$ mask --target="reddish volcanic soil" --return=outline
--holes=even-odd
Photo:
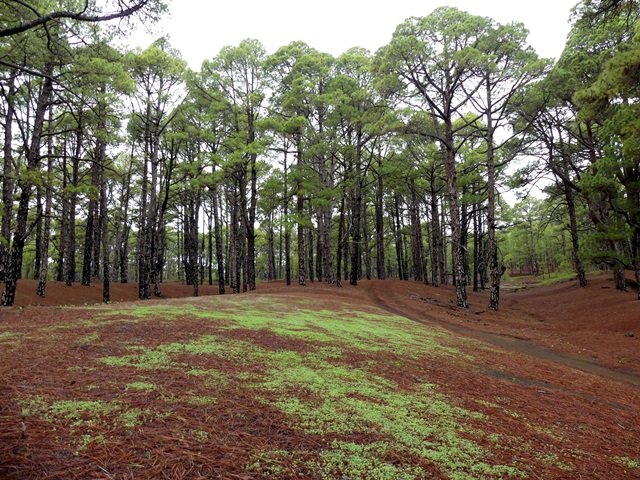
[[[422,323],[436,323],[462,335],[473,337],[532,356],[564,364],[640,385],[640,349],[640,302],[634,289],[627,292],[616,291],[610,276],[602,274],[590,277],[588,287],[580,289],[575,279],[543,287],[530,287],[531,278],[517,277],[503,286],[499,312],[487,310],[488,292],[468,292],[470,309],[456,308],[455,293],[451,286],[432,287],[411,281],[403,282],[395,279],[362,281],[356,288],[345,283],[343,288],[320,283],[312,283],[304,287],[293,285],[288,287],[282,282],[264,282],[258,285],[257,294],[292,294],[298,296],[325,297],[327,307],[337,298],[380,307]],[[90,305],[102,301],[102,285],[98,283],[87,286],[76,284],[70,287],[58,282],[48,282],[46,289],[46,298],[35,295],[36,282],[32,280],[20,280],[18,286],[15,307],[38,306]],[[193,287],[177,283],[162,283],[161,297],[153,297],[151,302],[193,296]],[[111,302],[137,301],[138,285],[134,283],[125,284],[111,283]],[[217,295],[218,286],[200,285],[199,296]]]
[[[601,459],[617,457],[640,461],[640,306],[635,289],[627,293],[616,291],[608,275],[590,276],[588,287],[580,289],[576,280],[543,287],[527,287],[521,277],[504,286],[499,312],[487,311],[488,292],[469,293],[470,309],[457,309],[452,286],[431,287],[411,281],[387,280],[362,281],[358,286],[337,286],[316,283],[303,287],[286,285],[282,282],[261,283],[252,295],[272,295],[280,302],[291,296],[312,298],[309,308],[319,305],[341,311],[347,301],[366,310],[376,306],[428,326],[438,324],[463,339],[467,337],[482,341],[469,343],[468,349],[474,358],[475,371],[462,373],[456,366],[440,362],[430,368],[431,381],[441,386],[448,397],[458,399],[460,406],[478,410],[480,400],[485,401],[487,412],[500,416],[490,404],[497,398],[510,399],[509,409],[557,430],[557,440],[541,433],[524,438],[517,421],[506,415],[497,422],[480,426],[490,434],[521,436],[533,450],[522,462],[530,465],[529,478],[590,478],[613,479],[640,478],[640,470]],[[61,457],[51,438],[42,437],[29,448],[20,447],[20,434],[2,404],[10,399],[15,385],[29,384],[29,375],[37,375],[36,383],[54,390],[88,381],[91,374],[70,370],[66,363],[91,353],[76,346],[60,352],[42,340],[34,340],[28,365],[24,358],[14,357],[15,365],[1,355],[0,374],[7,385],[0,390],[0,466],[5,463],[17,473],[9,478],[129,478],[125,465],[144,464],[138,478],[264,478],[245,474],[242,469],[252,444],[277,445],[284,450],[304,447],[311,455],[319,441],[279,427],[280,412],[266,412],[250,398],[227,398],[217,408],[220,421],[229,422],[222,437],[210,440],[221,445],[218,457],[204,460],[202,451],[193,452],[173,438],[172,426],[150,433],[140,430],[135,436],[85,458]],[[67,287],[54,281],[47,284],[46,299],[35,296],[35,281],[19,281],[15,308],[0,308],[0,321],[25,329],[32,322],[55,325],[58,319],[82,318],[83,310],[58,308],[62,305],[85,305],[101,302],[101,285]],[[187,335],[201,334],[206,327],[199,319],[185,317],[179,332],[158,330],[136,331],[132,324],[126,335],[144,335],[153,343],[176,342]],[[586,452],[571,473],[545,462],[536,452],[544,451],[569,463],[565,441],[569,441],[574,452]],[[111,284],[111,297],[114,302],[137,301],[137,284]],[[162,296],[152,302],[191,296],[194,288],[178,284],[162,284]],[[157,378],[173,388],[198,392],[200,384],[178,385],[178,378]],[[113,344],[105,332],[105,355],[117,348],[120,331],[113,328]],[[188,465],[207,465],[206,475],[198,476],[180,468]],[[175,417],[197,422],[194,411],[177,411]],[[154,451],[162,463],[147,462],[141,452]],[[217,286],[200,286],[199,295],[216,295]],[[113,467],[96,469],[90,462],[107,467],[106,459],[119,458]],[[249,420],[241,425],[235,413],[239,408]],[[404,381],[412,381],[411,365],[407,364]],[[72,465],[77,473],[66,477],[63,472]],[[36,437],[36,426],[30,426],[29,434]],[[293,474],[285,478],[316,478]],[[112,469],[121,468],[120,476]],[[45,469],[49,474],[38,476]]]

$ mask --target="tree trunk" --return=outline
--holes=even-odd
[[[212,210],[208,216],[208,226],[207,263],[208,285],[213,286],[213,218],[213,214]]]
[[[624,266],[617,264],[614,268],[613,274],[616,290],[628,292],[627,283],[626,283]]]
[[[44,208],[42,202],[42,185],[36,185],[36,195],[37,199],[36,203],[35,238],[35,249],[34,264],[33,279],[38,281],[40,269],[40,262],[42,255],[42,235],[44,215]]]
[[[76,133],[76,143],[72,160],[71,187],[71,192],[69,195],[69,211],[67,235],[65,239],[65,254],[64,277],[65,285],[70,286],[76,281],[76,217],[77,195],[79,180],[79,166],[82,150],[83,134],[81,126],[81,121],[79,121],[78,129]]]
[[[580,287],[586,287],[588,284],[584,267],[579,252],[579,242],[574,195],[573,189],[565,183],[564,186],[565,194],[565,198],[567,202],[569,219],[570,221],[570,231],[572,242],[572,253],[575,269],[578,276]]]
[[[405,263],[404,256],[404,248],[403,244],[401,220],[400,215],[399,198],[397,193],[394,198],[395,218],[394,228],[394,232],[396,248],[396,254],[398,266],[398,277],[402,280],[407,280],[407,275],[404,267]]]
[[[410,220],[411,222],[411,242],[412,256],[414,267],[414,280],[428,284],[428,277],[425,272],[425,266],[424,243],[420,218],[420,210],[418,196],[415,190],[415,185],[412,180],[410,183],[412,193],[411,198]]]
[[[45,298],[45,293],[48,270],[49,247],[51,224],[51,218],[53,194],[53,141],[51,119],[52,115],[50,110],[49,119],[49,130],[47,160],[47,172],[45,188],[46,192],[46,197],[44,211],[44,221],[42,241],[40,252],[40,266],[37,290],[36,294],[41,297]]]
[[[460,240],[463,262],[463,268],[465,281],[465,285],[469,285],[471,283],[471,279],[469,255],[467,245],[468,245],[469,227],[470,219],[468,202],[463,202],[461,206],[461,240]],[[465,198],[467,192],[465,188],[462,194],[462,198]]]
[[[53,92],[53,84],[51,78],[53,71],[53,63],[49,63],[46,68],[42,89],[38,98],[31,141],[27,154],[27,170],[25,175],[21,176],[18,182],[21,191],[16,220],[16,227],[14,232],[9,261],[9,267],[5,276],[5,286],[2,296],[2,306],[12,306],[15,300],[15,294],[17,286],[17,281],[21,274],[24,247],[27,235],[27,228],[29,204],[33,187],[33,180],[39,169],[41,160],[40,149],[45,117]]]
[[[361,248],[361,227],[362,195],[361,160],[362,155],[361,138],[361,132],[358,132],[358,141],[355,161],[354,182],[351,213],[352,217],[351,224],[351,235],[352,239],[351,246],[351,261],[350,284],[356,286],[359,279]]]
[[[315,279],[315,271],[316,273],[315,264],[316,262],[314,249],[315,245],[314,229],[310,226],[307,230],[307,240],[306,244],[307,248],[307,266],[308,278],[310,283],[314,283]]]
[[[229,247],[229,255],[228,255],[230,267],[230,284],[233,295],[240,293],[240,265],[239,254],[238,211],[238,200],[237,202],[235,187],[232,187],[229,200],[230,204]]]
[[[214,185],[211,192],[212,202],[212,210],[215,233],[215,245],[217,265],[218,285],[219,294],[221,295],[225,294],[225,271],[224,264],[223,243],[222,228],[219,215],[219,210],[218,206],[219,202],[218,187]]]
[[[301,287],[306,285],[305,254],[305,244],[303,219],[304,215],[304,194],[301,185],[301,180],[299,177],[296,189],[297,189],[296,211],[298,218],[297,236],[298,270],[298,283]],[[298,175],[301,176],[304,165],[303,160],[302,141],[299,134],[297,140],[297,161]]]
[[[13,215],[13,199],[15,180],[15,169],[13,161],[13,123],[15,112],[15,78],[11,74],[8,79],[8,92],[6,96],[7,107],[4,128],[4,146],[2,197],[2,216],[0,231],[0,282],[4,282],[8,271],[9,251],[9,241],[11,234],[11,223]]]
[[[98,248],[95,244],[96,238],[95,229],[97,221],[99,217],[98,213],[99,199],[92,195],[89,202],[84,246],[82,277],[81,283],[84,287],[90,285],[94,270],[93,263],[95,263],[94,250]],[[100,187],[99,182],[100,174],[99,167],[101,160],[95,157],[91,167],[91,173],[92,177],[91,184],[99,192]],[[98,145],[95,150],[99,150],[102,148]]]
[[[289,218],[289,199],[288,174],[287,153],[287,149],[285,148],[283,163],[283,208],[284,230],[284,258],[285,282],[287,286],[291,285],[292,270],[291,269],[291,230]]]
[[[363,231],[363,243],[364,251],[365,271],[365,275],[368,281],[372,279],[372,259],[370,243],[370,235],[368,218],[367,211],[367,207],[366,203],[363,207],[362,217]]]
[[[378,170],[377,177],[377,185],[375,211],[376,237],[376,265],[377,275],[379,279],[383,280],[386,278],[385,269],[385,249],[384,226],[384,186],[382,173]],[[382,165],[378,165],[381,171],[382,166]]]
[[[256,270],[255,247],[255,238],[256,240],[255,228],[257,201],[257,178],[256,155],[252,153],[250,161],[250,172],[251,176],[250,185],[250,197],[248,217],[248,221],[246,224],[246,242],[247,246],[246,251],[246,272],[248,286],[248,290],[252,291],[256,290]]]
[[[274,211],[270,211],[268,219],[267,238],[267,278],[270,282],[276,279],[276,263],[275,256],[276,258],[275,232],[273,222]]]
[[[106,153],[104,150],[101,156],[102,160],[101,169],[100,194],[100,213],[99,213],[101,232],[102,267],[103,285],[103,303],[107,304],[110,303],[110,281],[111,272],[109,254],[108,227],[107,191],[106,160]],[[103,142],[103,148],[106,149],[106,142]]]
[[[69,204],[67,196],[68,181],[67,168],[67,146],[65,138],[63,150],[61,174],[62,178],[62,191],[60,197],[61,204],[60,221],[60,232],[58,250],[58,254],[56,274],[56,281],[60,282],[64,282],[64,265],[66,256],[65,255],[65,244],[69,235],[68,231],[69,217]]]
[[[446,142],[444,156],[449,199],[450,215],[451,240],[452,244],[452,263],[457,303],[458,307],[468,308],[463,252],[460,215],[458,206],[457,175],[455,161],[454,139],[451,119],[447,118],[445,122],[445,138]]]
[[[443,248],[443,242],[440,223],[440,214],[438,206],[438,201],[436,185],[436,177],[434,169],[432,169],[430,179],[430,204],[431,226],[431,281],[432,285],[437,287],[444,268],[442,256]]]
[[[345,225],[345,213],[346,193],[343,188],[339,214],[338,239],[336,257],[336,284],[338,287],[342,287],[341,277],[342,261],[343,244],[347,243],[344,238]]]

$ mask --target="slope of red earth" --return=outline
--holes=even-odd
[[[320,283],[290,287],[281,282],[261,283],[252,295],[272,295],[279,303],[293,296],[310,298],[309,307],[343,309],[346,304],[368,309],[376,306],[427,326],[436,324],[451,330],[462,339],[469,337],[482,342],[469,342],[468,351],[473,354],[475,369],[470,372],[442,362],[428,366],[430,379],[463,407],[491,414],[492,423],[477,426],[492,435],[521,439],[531,449],[519,462],[530,465],[529,478],[552,479],[561,478],[640,479],[640,470],[603,459],[624,458],[640,462],[640,302],[635,291],[617,292],[607,275],[590,276],[587,288],[580,288],[575,280],[544,287],[525,287],[520,283],[505,286],[499,312],[487,310],[488,292],[469,292],[470,309],[456,308],[454,290],[449,286],[434,287],[410,281],[374,280],[340,288]],[[130,326],[105,327],[103,345],[84,348],[70,338],[67,347],[36,338],[24,356],[1,357],[0,426],[0,460],[15,479],[114,478],[241,478],[248,479],[273,478],[244,472],[251,449],[265,444],[287,450],[296,447],[312,454],[322,441],[288,427],[279,411],[269,411],[239,390],[238,399],[226,392],[222,401],[202,418],[199,409],[178,410],[172,420],[153,422],[153,429],[123,434],[107,448],[78,458],[57,449],[64,432],[53,432],[45,425],[29,425],[30,448],[22,446],[20,423],[4,404],[18,387],[59,391],[99,381],[109,385],[110,378],[91,379],[92,373],[67,368],[86,355],[117,355],[120,336],[143,336],[150,345],[181,341],[182,337],[204,334],[209,327],[198,319],[185,317],[181,330]],[[0,320],[22,328],[33,323],[48,325],[73,316],[81,318],[84,312],[59,306],[99,303],[102,295],[101,285],[67,287],[50,281],[45,299],[34,295],[35,281],[19,281],[16,308],[0,308]],[[218,437],[210,433],[211,450],[188,446],[175,433],[186,427],[178,421],[189,419],[190,428],[208,429],[208,418],[218,417],[222,423]],[[212,395],[194,377],[187,383],[158,370],[153,382],[198,395]],[[111,284],[112,301],[137,301],[137,284]],[[403,384],[412,382],[425,372],[407,363],[402,371],[379,372]],[[162,284],[162,297],[151,301],[191,296],[193,288],[177,284]],[[523,414],[532,423],[549,426],[549,431],[534,433],[522,431],[517,418],[501,411]],[[216,286],[201,286],[200,296],[217,294]],[[293,470],[287,478],[316,478]],[[572,471],[562,470],[561,462],[571,462],[576,466]],[[142,465],[136,477],[130,475],[130,465]],[[276,346],[291,349],[307,347],[302,344]],[[151,399],[140,397],[140,410]],[[441,478],[434,469],[433,478]]]

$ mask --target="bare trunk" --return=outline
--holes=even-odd
[[[305,249],[304,226],[301,219],[304,217],[304,194],[301,187],[301,182],[298,181],[297,189],[296,212],[298,216],[297,239],[298,267],[298,283],[301,287],[306,285],[305,255]],[[302,142],[301,138],[297,138],[297,160],[298,174],[301,175],[304,165],[303,161]]]
[[[215,245],[217,265],[218,285],[219,294],[223,295],[225,292],[225,271],[224,264],[223,245],[222,228],[219,216],[219,210],[218,205],[219,199],[217,186],[214,186],[212,190],[212,206],[215,234]]]
[[[30,145],[27,155],[27,170],[18,182],[21,192],[18,208],[15,228],[8,267],[5,277],[5,286],[2,296],[2,306],[12,306],[15,300],[15,294],[17,286],[17,281],[21,274],[24,247],[27,235],[27,228],[29,205],[33,187],[33,180],[39,169],[41,160],[40,153],[40,148],[46,112],[48,108],[53,92],[53,84],[51,78],[53,71],[53,63],[47,65],[42,88],[38,100]]]
[[[452,244],[452,263],[457,302],[458,307],[468,308],[465,277],[462,239],[461,230],[461,223],[457,197],[457,177],[453,144],[454,140],[451,121],[448,118],[445,122],[446,136],[446,142],[444,156],[449,199],[450,215],[451,240]]]
[[[49,247],[51,224],[51,218],[53,194],[53,187],[52,183],[53,179],[53,137],[51,134],[51,111],[49,117],[49,133],[47,159],[47,172],[45,190],[46,188],[46,197],[44,211],[44,221],[42,241],[40,253],[40,268],[37,288],[36,293],[38,296],[45,297],[45,293],[48,270]]]
[[[428,277],[425,272],[425,265],[424,244],[421,224],[420,219],[420,212],[418,196],[415,191],[415,186],[412,180],[411,185],[412,190],[410,216],[411,226],[411,242],[412,256],[414,267],[414,280],[428,284]]]
[[[2,196],[2,217],[0,231],[0,282],[5,281],[6,273],[8,269],[9,253],[9,241],[11,234],[11,223],[13,212],[13,194],[15,182],[15,169],[13,161],[13,151],[12,146],[13,136],[13,132],[12,128],[15,111],[14,105],[15,87],[14,77],[10,75],[7,97],[6,95],[7,107],[5,120],[4,143],[4,150]]]
[[[376,224],[376,263],[377,277],[382,280],[386,279],[385,268],[385,250],[384,227],[384,187],[382,173],[378,172],[375,210]]]
[[[96,237],[95,230],[97,221],[99,216],[97,211],[99,204],[99,199],[92,196],[90,199],[88,209],[88,215],[86,223],[86,230],[84,246],[82,277],[81,284],[87,286],[90,284],[94,270],[93,264],[95,263],[94,252],[94,248],[100,248],[95,245]],[[94,158],[91,168],[92,178],[92,185],[98,192],[100,187],[99,182],[100,175],[99,166],[101,162],[100,158]],[[100,151],[100,145],[95,148]],[[102,154],[98,153],[98,157]]]
[[[360,265],[361,247],[360,243],[361,239],[361,213],[362,205],[361,170],[360,147],[358,147],[355,169],[354,188],[353,192],[351,214],[352,218],[351,223],[352,236],[351,249],[351,261],[350,284],[356,286],[359,279]]]
[[[442,239],[440,224],[440,213],[438,207],[438,200],[435,182],[436,181],[435,172],[431,171],[430,185],[431,189],[430,200],[431,230],[431,279],[432,285],[437,287],[439,284],[439,279],[443,266],[441,260],[441,254],[443,250]]]
[[[108,227],[107,192],[106,165],[106,155],[102,154],[102,158],[100,190],[100,214],[102,262],[103,290],[103,303],[107,304],[110,303],[110,281],[111,272],[109,254]],[[106,149],[106,142],[104,146]]]
[[[394,199],[395,216],[394,231],[396,250],[396,254],[398,266],[398,277],[402,280],[407,280],[408,278],[405,268],[404,247],[403,243],[400,209],[399,205],[400,201],[397,194]]]

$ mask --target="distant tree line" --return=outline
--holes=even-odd
[[[355,47],[336,58],[296,41],[269,55],[257,39],[225,48],[193,72],[163,37],[144,50],[122,52],[113,46],[113,32],[104,21],[139,15],[156,20],[165,8],[159,1],[120,2],[118,11],[69,11],[46,2],[0,2],[0,125],[3,139],[0,279],[4,284],[2,305],[13,305],[19,278],[38,278],[38,294],[44,296],[48,279],[70,284],[103,281],[104,302],[109,302],[109,282],[138,282],[140,300],[161,294],[162,280],[178,280],[193,286],[196,297],[201,283],[217,284],[220,293],[253,290],[259,280],[283,279],[287,284],[317,282],[358,284],[361,279],[395,277],[437,285],[453,283],[459,306],[468,307],[466,288],[491,290],[489,308],[499,309],[500,283],[504,270],[537,273],[572,268],[584,287],[587,267],[607,264],[614,272],[618,289],[626,289],[624,269],[633,269],[640,283],[640,125],[639,121],[640,45],[637,2],[584,0],[574,11],[573,26],[565,51],[555,64],[539,57],[527,43],[527,30],[519,23],[505,25],[452,8],[439,8],[426,17],[411,18],[398,26],[390,43],[374,54]],[[505,203],[499,191],[528,187],[544,177],[546,198],[538,200],[525,196],[513,207]]]

